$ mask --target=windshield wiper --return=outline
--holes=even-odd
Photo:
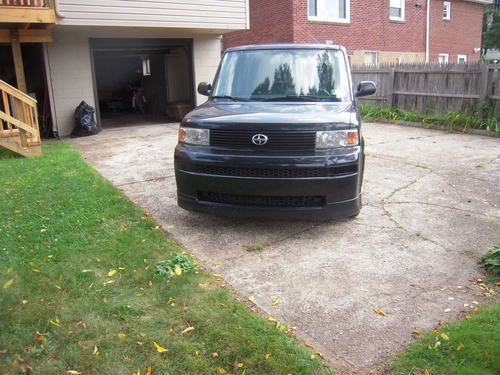
[[[249,99],[241,97],[235,97],[227,95],[220,95],[216,96],[212,96],[212,99],[226,99],[236,101],[249,101]]]
[[[332,96],[333,97],[320,97],[316,96],[300,95],[290,95],[286,96],[278,97],[267,98],[261,99],[264,101],[339,101],[336,97]]]

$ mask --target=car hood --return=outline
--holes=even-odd
[[[182,124],[194,126],[212,125],[221,126],[232,124],[248,124],[254,125],[271,124],[294,125],[309,125],[314,124],[318,125],[329,124],[334,125],[334,124],[351,126],[356,123],[356,112],[352,103],[330,103],[274,102],[241,102],[211,101],[209,100],[186,115]]]

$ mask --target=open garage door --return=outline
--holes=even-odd
[[[104,128],[108,127],[141,124],[149,122],[160,122],[179,121],[190,110],[194,107],[194,94],[192,52],[192,41],[183,39],[104,39],[91,39],[91,50],[93,62],[94,85],[95,95],[98,103],[97,116],[98,120]]]

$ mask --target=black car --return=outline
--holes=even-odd
[[[175,170],[179,206],[185,209],[218,215],[294,219],[320,219],[356,216],[361,210],[361,192],[364,164],[364,143],[361,130],[357,97],[373,94],[376,90],[373,82],[361,82],[354,93],[346,49],[335,45],[276,44],[248,46],[228,49],[224,54],[213,84],[205,82],[198,85],[198,93],[208,96],[208,101],[185,116],[179,128],[179,142],[175,151]]]

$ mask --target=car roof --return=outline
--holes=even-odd
[[[278,43],[274,44],[261,44],[247,45],[229,48],[225,51],[228,52],[236,51],[257,50],[262,50],[285,49],[325,49],[340,50],[346,53],[346,49],[342,46],[333,44],[321,44],[299,43]]]

